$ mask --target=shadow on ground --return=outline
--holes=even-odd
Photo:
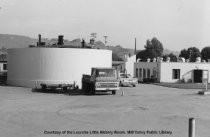
[[[90,93],[84,92],[84,91],[80,89],[68,90],[64,92],[65,91],[59,90],[51,90],[47,89],[45,90],[39,89],[35,89],[35,88],[30,91],[35,92],[42,93],[57,94],[62,94],[72,96],[78,96],[82,95],[89,96],[93,96],[108,95],[112,95],[111,92],[97,92],[93,95],[89,94]]]
[[[9,86],[5,83],[1,83],[0,81],[0,86]]]
[[[155,85],[166,87],[172,88],[187,89],[205,89],[206,87],[206,85],[202,83],[152,83]],[[210,89],[210,85],[209,83],[207,88]]]

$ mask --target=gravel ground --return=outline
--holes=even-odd
[[[120,89],[116,95],[106,94],[97,94],[93,96],[89,96],[81,94],[74,94],[70,95],[51,93],[32,92],[30,88],[0,86],[0,137],[55,137],[59,136],[66,137],[84,137],[88,136],[95,137],[104,137],[108,136],[119,137],[169,137],[188,137],[188,121],[190,117],[194,117],[196,121],[196,137],[209,137],[210,133],[210,95],[208,96],[197,95],[198,89],[178,89],[146,84],[139,84],[136,88],[126,87]],[[121,96],[122,91],[124,91],[124,96]]]

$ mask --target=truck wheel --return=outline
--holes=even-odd
[[[83,92],[87,92],[87,84],[85,83],[83,83],[82,88]]]
[[[47,87],[46,84],[41,84],[41,88],[42,90],[46,90]]]
[[[67,87],[63,87],[63,91],[66,92],[67,91]]]
[[[94,86],[90,86],[90,87],[89,91],[92,96],[93,94],[94,96],[95,92]]]
[[[119,86],[122,87],[123,87],[123,85],[121,81],[120,80]]]
[[[133,86],[134,87],[136,87],[135,83]]]
[[[115,89],[113,92],[112,90],[112,94],[115,95],[116,93]]]
[[[95,95],[95,91],[93,91],[95,90],[91,91],[91,95]]]

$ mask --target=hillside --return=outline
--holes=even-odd
[[[17,35],[5,34],[0,34],[0,49],[2,49],[3,48],[2,52],[6,53],[6,50],[4,49],[15,48],[24,48],[29,46],[30,45],[36,45],[38,39],[31,38],[26,36]],[[116,57],[116,55],[123,60],[125,59],[125,54],[130,55],[130,56],[134,55],[134,49],[124,48],[123,47],[119,45],[115,46],[105,46],[105,44],[104,43],[100,41],[96,41],[94,45],[93,44],[93,48],[98,49],[105,49],[112,50],[115,55]],[[64,39],[64,44],[66,45],[78,47],[81,47],[81,41],[83,41],[79,38],[78,38],[71,41]],[[43,43],[44,42],[46,42],[47,45],[52,45],[56,43],[57,43],[57,38],[47,39],[49,38],[42,38]],[[165,49],[163,54],[167,54],[172,52],[176,55],[178,55],[180,53],[176,51],[176,52]],[[88,44],[89,44],[87,41],[85,42]]]
[[[0,34],[0,48],[4,47],[8,49],[11,48],[21,48],[28,47],[28,45],[33,45],[31,44],[35,45],[37,41],[36,39],[32,39],[32,38],[26,36],[14,35],[4,34]]]
[[[30,45],[36,45],[38,39],[31,38],[26,36],[17,35],[5,34],[0,34],[0,49],[5,48],[7,49],[12,48],[24,48],[29,46]],[[105,44],[104,43],[100,41],[96,41],[93,47],[93,48],[98,49],[105,49],[112,50],[114,54],[118,54],[116,55],[123,59],[124,59],[125,54],[130,55],[128,54],[132,55],[134,54],[134,50],[132,49],[127,49],[122,47],[118,45],[119,46],[105,46]],[[66,39],[64,40],[64,44],[67,45],[79,47],[81,47],[81,40],[82,39],[78,38],[71,41],[70,41]],[[51,45],[57,43],[57,38],[48,39],[46,38],[42,38],[43,43],[44,42],[46,42],[47,46],[48,44]],[[6,50],[3,51],[6,52]]]

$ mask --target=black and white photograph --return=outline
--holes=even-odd
[[[210,0],[204,0],[0,0],[0,137],[210,137],[210,34]]]

